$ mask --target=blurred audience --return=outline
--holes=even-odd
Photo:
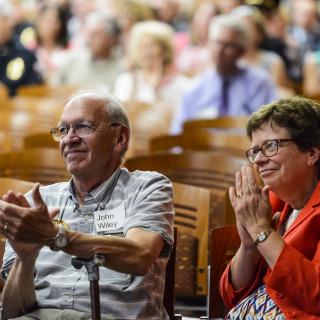
[[[13,7],[11,18],[12,32],[10,37],[15,46],[32,50],[38,59],[31,63],[33,71],[36,69],[38,73],[36,82],[41,81],[40,73],[45,82],[50,85],[64,85],[86,87],[100,87],[112,92],[117,78],[117,93],[124,99],[133,98],[131,91],[119,93],[119,83],[144,83],[148,89],[142,94],[140,89],[136,90],[134,99],[151,103],[150,101],[161,101],[160,97],[167,87],[175,87],[178,80],[182,83],[188,82],[179,73],[192,77],[198,76],[203,72],[220,74],[220,65],[228,63],[228,57],[218,58],[217,50],[218,44],[208,43],[209,23],[220,15],[237,13],[247,31],[246,46],[238,50],[234,47],[237,69],[247,68],[244,64],[262,67],[277,87],[279,97],[287,97],[293,94],[292,90],[299,94],[303,92],[309,96],[318,96],[318,51],[320,51],[320,29],[318,9],[318,2],[314,0],[151,0],[34,0],[27,1],[14,0],[0,0],[0,1]],[[171,44],[168,53],[173,57],[170,67],[156,67],[158,71],[146,72],[146,63],[132,60],[131,43],[131,31],[135,26],[144,21],[156,21],[171,28]],[[223,82],[216,80],[214,89],[207,84],[212,97],[203,103],[216,107],[209,109],[209,116],[250,113],[249,106],[254,99],[234,110],[230,101],[229,112],[217,111]],[[208,110],[204,107],[194,109],[188,117],[206,117]],[[185,89],[177,90],[171,111],[175,109]],[[229,85],[232,94],[231,101],[235,95],[242,101],[244,93],[235,91],[235,84]],[[10,63],[10,70],[22,70],[15,61],[14,69]],[[145,50],[142,45],[141,56],[146,55]],[[145,74],[153,74],[151,82]],[[116,77],[127,68],[126,74]],[[243,13],[244,6],[251,9]],[[202,104],[205,97],[195,103]],[[6,72],[6,67],[2,67],[2,73]],[[33,72],[29,76],[35,80]],[[203,78],[203,82],[212,80]],[[185,88],[180,83],[178,87]]]
[[[320,49],[320,26],[318,16],[317,1],[313,0],[297,0],[292,2],[292,18],[291,25],[288,31],[289,35],[304,49],[304,52],[312,51]]]
[[[243,2],[242,0],[217,0],[216,3],[218,7],[218,10],[223,14],[227,14],[231,12],[234,9],[240,5],[244,3]]]
[[[309,97],[315,98],[319,98],[320,96],[320,50],[307,54],[305,60],[303,74],[303,94]]]
[[[189,44],[184,48],[181,51],[176,58],[176,66],[179,71],[190,76],[198,74],[211,64],[210,52],[207,45],[208,39],[208,31],[210,22],[212,18],[218,14],[217,5],[211,1],[203,1],[198,7],[195,12],[191,23],[190,30]]]
[[[80,48],[85,47],[85,22],[88,15],[96,10],[96,1],[92,0],[70,0],[70,6],[71,16],[68,22],[68,31],[72,47]]]
[[[117,76],[122,70],[122,65],[121,60],[117,55],[117,46],[119,34],[119,27],[114,19],[101,12],[92,12],[86,19],[84,27],[84,34],[86,42],[86,47],[81,50],[74,49],[65,60],[63,65],[57,72],[53,80],[52,84],[57,85],[67,85],[79,87],[93,87],[102,89],[107,92],[111,91],[115,80]]]
[[[152,20],[154,18],[154,14],[151,8],[145,3],[140,0],[109,0],[109,6],[106,7],[106,4],[104,0],[102,0],[101,9],[109,10],[115,18],[119,24],[121,31],[120,40],[119,40],[123,54],[126,55],[128,50],[127,50],[130,34],[131,29],[136,23],[148,20]]]
[[[221,15],[213,19],[210,25],[209,34],[209,45],[214,65],[212,68],[200,75],[194,86],[190,91],[186,93],[182,100],[182,104],[175,115],[172,124],[171,133],[180,133],[184,121],[195,118],[206,118],[224,116],[237,116],[250,114],[256,110],[262,105],[277,99],[278,95],[275,87],[264,70],[241,64],[240,60],[244,55],[248,39],[248,34],[241,21],[232,15]]]
[[[284,89],[289,87],[289,81],[286,70],[285,63],[277,53],[261,49],[260,46],[266,35],[264,24],[264,19],[262,15],[258,10],[248,6],[241,6],[232,11],[232,14],[241,19],[247,29],[248,35],[248,39],[245,53],[242,60],[251,65],[260,67],[266,70],[281,93],[278,94],[282,96],[289,91]]]
[[[28,1],[14,0],[10,1],[6,0],[5,2],[12,4],[13,10],[12,21],[14,25],[13,30],[13,36],[15,40],[20,42],[22,46],[30,50],[34,50],[36,43],[36,33],[33,21],[37,11],[38,5],[35,1]]]
[[[13,28],[14,30],[14,10],[8,1],[1,0],[0,3],[0,77],[0,83],[4,84],[7,87],[9,96],[14,96],[17,92],[18,88],[23,85],[42,83],[41,75],[36,71],[36,58],[33,53],[25,48],[18,39],[14,37]]]
[[[318,16],[317,1],[313,0],[297,0],[291,2],[292,11],[290,15],[291,19],[290,24],[287,31],[287,39],[289,39],[290,43],[293,43],[293,47],[298,47],[294,61],[295,67],[294,71],[297,73],[296,78],[297,81],[302,81],[302,73],[304,60],[307,53],[320,49],[320,26]],[[290,49],[290,54],[295,53],[294,48]]]
[[[252,4],[252,6],[258,9],[264,17],[264,27],[266,34],[260,45],[260,48],[277,53],[283,60],[285,64],[287,74],[290,80],[295,86],[300,84],[302,77],[302,62],[303,52],[298,43],[288,33],[288,16],[283,9],[284,5],[280,6],[280,0],[259,1],[251,0],[246,0],[246,3]]]
[[[114,93],[121,101],[136,101],[150,104],[150,110],[145,110],[144,119],[149,121],[141,121],[141,126],[148,126],[148,128],[153,128],[156,121],[159,130],[159,120],[162,124],[165,132],[169,131],[168,130],[172,115],[181,102],[181,97],[189,86],[190,80],[184,76],[177,74],[173,65],[174,61],[173,30],[170,26],[164,23],[156,21],[148,21],[138,23],[133,27],[129,41],[129,59],[133,70],[120,74],[116,81]]]
[[[182,13],[181,8],[181,3],[177,0],[146,0],[146,1],[154,11],[155,17],[158,20],[169,25],[177,32],[182,32],[187,31],[188,27],[188,22],[186,18]]]
[[[39,69],[47,82],[51,82],[52,75],[61,67],[65,58],[66,50],[68,50],[68,41],[67,18],[63,9],[55,5],[45,5],[40,9],[36,18],[36,28],[37,42],[36,53],[39,64]]]

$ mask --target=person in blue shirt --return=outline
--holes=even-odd
[[[211,118],[223,116],[237,116],[248,115],[255,111],[262,105],[272,102],[278,98],[277,89],[265,71],[259,68],[252,67],[239,62],[246,49],[247,34],[245,29],[236,17],[229,15],[222,15],[214,18],[209,27],[209,46],[212,58],[213,66],[202,74],[195,80],[195,84],[185,95],[182,99],[180,107],[174,115],[171,127],[171,133],[176,134],[180,132],[184,121],[197,118]]]

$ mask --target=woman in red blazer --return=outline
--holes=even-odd
[[[252,142],[252,146],[246,153],[248,160],[254,165],[244,167],[236,175],[235,186],[230,188],[229,195],[236,214],[238,232],[241,239],[241,246],[223,274],[220,284],[220,291],[225,303],[230,309],[226,319],[304,319],[320,319],[320,185],[319,181],[320,157],[320,104],[309,99],[296,97],[289,99],[283,99],[262,107],[250,117],[247,127],[247,133]],[[286,203],[281,213],[273,217],[269,197],[269,190]],[[255,178],[254,169],[258,172],[264,183],[264,187],[260,188]]]

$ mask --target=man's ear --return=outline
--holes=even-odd
[[[130,130],[126,126],[122,125],[120,127],[119,133],[116,138],[115,148],[118,149],[119,147],[119,151],[127,150],[129,142],[130,138]]]

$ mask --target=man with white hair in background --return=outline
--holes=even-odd
[[[217,17],[213,18],[209,28],[209,48],[211,52],[213,67],[199,76],[191,90],[186,93],[179,108],[174,116],[171,128],[171,132],[175,134],[179,133],[182,129],[183,122],[190,119],[199,118],[211,118],[223,116],[236,116],[247,115],[257,110],[260,106],[268,103],[278,98],[276,88],[264,70],[239,64],[239,61],[245,51],[247,39],[246,31],[239,20],[235,17],[231,15],[222,15]]]
[[[65,62],[53,78],[52,85],[67,85],[84,88],[96,88],[103,89],[107,92],[112,91],[113,84],[117,76],[122,70],[122,65],[116,52],[120,30],[118,25],[114,18],[102,12],[95,11],[89,14],[86,18],[84,28],[85,48],[76,48],[70,52],[69,56],[66,57]]]

